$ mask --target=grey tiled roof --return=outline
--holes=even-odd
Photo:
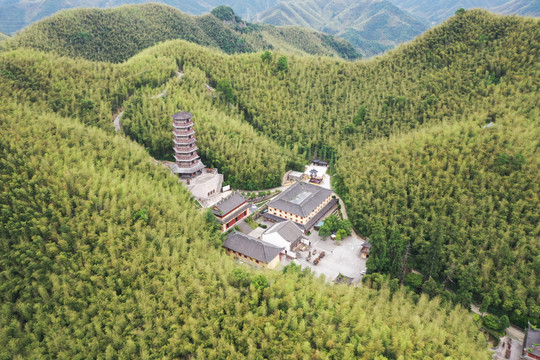
[[[267,234],[277,233],[284,239],[289,243],[293,244],[302,238],[303,232],[296,224],[289,220],[284,221],[276,223],[264,233]]]
[[[268,206],[303,217],[308,215],[333,193],[333,191],[322,187],[306,183],[300,182],[293,185],[273,200],[269,202]]]
[[[265,243],[242,233],[235,232],[228,235],[223,246],[228,249],[232,250],[267,264],[273,260],[284,248],[277,247],[273,245]]]
[[[192,118],[193,116],[191,113],[183,111],[180,111],[173,115],[172,116],[173,119],[178,120],[186,120]]]
[[[540,329],[534,329],[529,322],[529,327],[525,338],[524,349],[529,352],[537,356],[540,356]]]
[[[331,211],[337,207],[338,199],[331,199],[328,204],[323,207],[321,211],[317,214],[306,224],[294,223],[302,230],[309,230],[327,214]],[[276,222],[282,222],[286,220],[279,217],[265,212],[262,216],[266,219]]]
[[[223,215],[217,215],[221,218],[217,218],[217,221],[222,224],[226,224],[227,223],[232,219],[236,217],[246,210],[250,207],[248,203],[246,203],[241,206],[235,210],[223,217],[221,217]],[[214,214],[216,214],[216,212],[214,209]]]
[[[245,199],[240,193],[236,192],[222,200],[215,205],[213,210],[214,214],[221,217],[227,214],[241,205],[247,201]]]

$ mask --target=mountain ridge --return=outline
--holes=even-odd
[[[105,9],[80,9],[66,10],[29,26],[6,43],[6,47],[26,46],[48,51],[56,51],[62,55],[79,56],[94,60],[101,60],[119,62],[126,60],[141,50],[162,41],[178,38],[182,38],[202,45],[218,48],[228,53],[250,52],[283,48],[301,54],[314,54],[330,56],[342,56],[348,59],[354,59],[360,57],[355,49],[344,40],[308,29],[296,28],[276,28],[270,25],[258,25],[247,23],[240,19],[238,23],[220,20],[215,16],[221,8],[213,9],[214,13],[197,16],[190,16],[168,5],[152,4],[126,5],[117,8]]]
[[[410,15],[405,13],[386,0],[340,1],[335,0],[330,2],[311,0],[304,1],[284,1],[258,15],[258,21],[275,25],[298,25],[308,27],[346,39],[358,49],[365,56],[371,56],[393,47],[399,43],[413,39],[427,29],[427,25]]]

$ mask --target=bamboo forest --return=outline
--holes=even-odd
[[[540,61],[540,25],[537,18],[495,15],[483,10],[465,10],[395,50],[371,59],[362,59],[346,41],[316,32],[246,23],[222,7],[205,16],[193,17],[157,4],[100,10],[68,10],[39,22],[0,42],[0,359],[134,359],[492,359],[484,335],[469,310],[474,303],[522,328],[540,325]],[[332,185],[346,209],[352,228],[372,244],[365,279],[356,286],[335,283],[293,263],[275,271],[240,264],[223,249],[225,238],[210,209],[201,209],[191,194],[162,163],[174,162],[171,116],[182,109],[193,114],[199,155],[206,166],[224,175],[223,185],[248,192],[279,188],[287,170],[300,171],[315,157],[327,161]],[[416,285],[407,280],[411,269],[421,277]],[[121,116],[121,130],[115,129],[115,117]],[[109,17],[115,18],[115,27],[106,28]]]

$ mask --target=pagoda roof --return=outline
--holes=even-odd
[[[175,120],[187,120],[192,118],[193,116],[191,113],[183,111],[181,111],[171,116]]]
[[[204,168],[204,164],[200,161],[199,161],[191,167],[188,168],[180,167],[175,164],[174,168],[172,169],[173,173],[180,174],[191,174],[203,169]]]

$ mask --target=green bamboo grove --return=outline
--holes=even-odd
[[[123,59],[98,59],[63,44],[45,48],[11,39],[0,53],[0,192],[1,200],[0,257],[0,358],[84,357],[131,358],[243,358],[400,359],[489,358],[484,338],[460,304],[485,303],[491,312],[508,314],[512,322],[537,321],[540,316],[540,267],[539,240],[538,65],[540,26],[535,18],[500,17],[481,11],[466,11],[387,55],[373,60],[350,62],[333,57],[309,56],[288,47],[266,52],[234,54],[182,40],[171,40],[139,52],[141,46],[118,53]],[[407,269],[419,270],[426,282],[417,289],[428,294],[418,295],[390,286],[378,290],[329,285],[294,267],[284,273],[260,272],[238,266],[220,250],[222,239],[207,213],[200,213],[176,178],[152,160],[171,160],[172,146],[170,115],[181,109],[194,113],[202,159],[225,174],[226,182],[239,189],[264,189],[278,185],[285,170],[299,169],[314,156],[329,160],[335,173],[333,184],[345,202],[353,225],[360,234],[370,237],[374,247],[367,269],[402,280]],[[122,131],[115,134],[112,119],[123,110]],[[258,287],[260,277],[267,279],[268,287]]]

